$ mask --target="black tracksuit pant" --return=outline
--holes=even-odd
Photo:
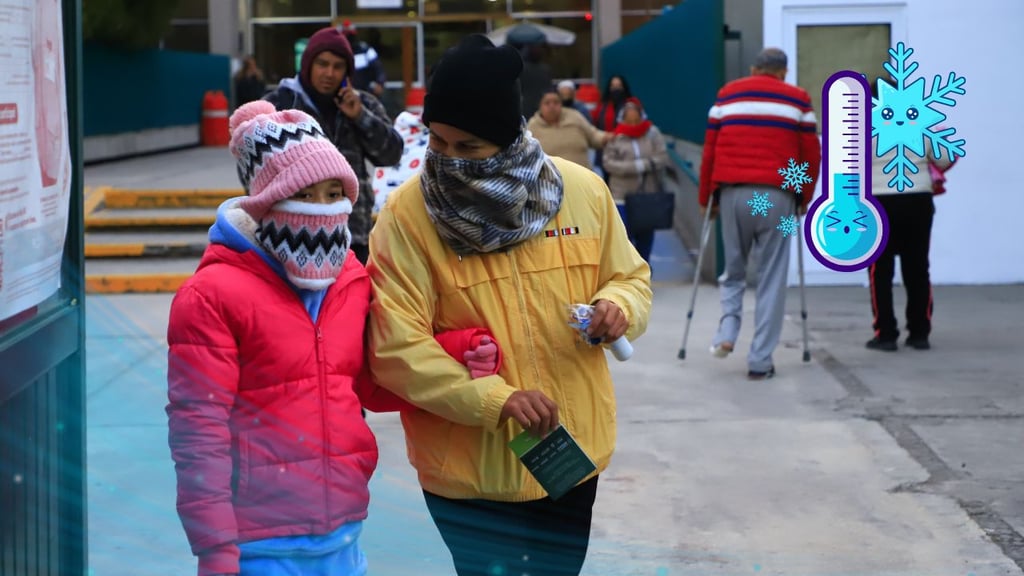
[[[907,294],[906,319],[906,329],[910,339],[927,339],[931,331],[932,295],[929,273],[929,258],[930,236],[935,208],[931,192],[880,195],[876,196],[885,210],[889,225],[888,241],[883,253],[868,269],[869,274],[875,336],[882,341],[896,341],[899,336],[893,301],[893,279],[895,268],[895,258],[899,255],[902,278]]]

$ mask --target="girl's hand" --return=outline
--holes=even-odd
[[[464,362],[469,369],[472,378],[478,378],[494,374],[497,369],[498,345],[490,338],[485,336],[481,340],[480,345],[474,349],[465,352],[464,357]]]

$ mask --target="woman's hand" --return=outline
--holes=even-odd
[[[501,423],[510,417],[517,422],[526,430],[538,437],[542,437],[557,428],[559,423],[558,412],[558,407],[554,402],[541,392],[536,390],[521,390],[513,393],[506,402],[501,411],[500,417]]]

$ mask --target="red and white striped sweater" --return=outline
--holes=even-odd
[[[707,206],[711,194],[721,186],[728,184],[755,184],[779,187],[784,179],[777,171],[786,166],[791,157],[798,164],[809,162],[807,175],[817,181],[821,160],[821,145],[816,133],[816,121],[809,95],[805,90],[768,75],[755,75],[732,81],[720,90],[715,104],[710,111],[703,152],[700,180],[699,200],[700,206]],[[809,184],[803,187],[802,201],[805,205],[812,198],[814,186]]]

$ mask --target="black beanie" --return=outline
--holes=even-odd
[[[447,50],[433,72],[424,101],[422,118],[427,127],[434,121],[447,124],[493,143],[503,148],[511,144],[519,137],[522,127],[522,108],[520,84],[518,80],[523,68],[523,62],[518,52],[510,46],[495,47],[489,38],[481,34],[473,34],[465,38],[456,46]]]

